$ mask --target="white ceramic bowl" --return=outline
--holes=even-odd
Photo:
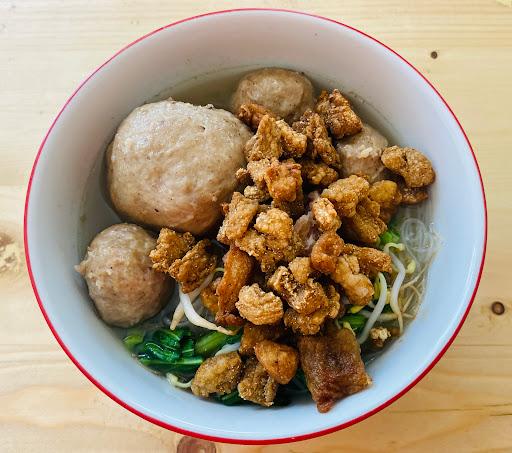
[[[43,141],[33,168],[26,199],[25,232],[26,256],[34,291],[46,320],[59,343],[80,370],[105,393],[131,411],[159,425],[186,434],[225,442],[271,443],[305,439],[343,428],[375,413],[402,395],[424,376],[447,349],[463,323],[475,294],[484,260],[486,236],[486,211],[482,182],[473,152],[462,128],[444,100],[419,72],[392,50],[364,33],[332,20],[288,11],[266,10],[235,10],[208,14],[177,22],[148,34],[121,50],[86,79],[65,104]],[[352,93],[358,109],[372,118],[399,143],[421,149],[431,160],[438,175],[430,199],[431,218],[444,243],[430,271],[426,295],[417,317],[407,328],[404,335],[367,368],[374,382],[371,388],[341,401],[328,413],[319,415],[313,403],[305,400],[287,407],[268,410],[253,406],[226,407],[173,388],[133,360],[113,332],[95,315],[84,284],[72,267],[79,262],[86,242],[97,232],[117,219],[102,199],[98,177],[88,178],[121,120],[134,108],[175,83],[212,71],[249,66],[281,66],[303,71],[318,83]]]

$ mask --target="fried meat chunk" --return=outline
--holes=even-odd
[[[323,232],[333,230],[335,231],[341,227],[341,221],[333,204],[329,199],[325,198],[318,198],[311,203],[311,209],[313,217],[320,231]]]
[[[301,166],[292,160],[281,162],[276,159],[272,159],[270,165],[266,170],[264,174],[264,179],[269,193],[274,200],[282,202],[292,202],[296,200],[299,192],[302,190],[302,185]]]
[[[347,329],[336,330],[332,329],[326,336],[307,336],[299,338],[298,343],[301,365],[304,371],[308,388],[310,391],[319,411],[323,413],[328,412],[337,400],[362,390],[371,384],[371,380],[365,371],[364,364],[361,359],[359,346],[352,332]]]
[[[352,175],[347,178],[340,179],[331,184],[322,192],[321,197],[329,199],[333,204],[340,217],[353,217],[356,213],[356,207],[360,201],[368,195],[370,185],[366,179],[355,175]]]
[[[284,324],[296,333],[303,335],[314,335],[318,333],[327,318],[335,319],[338,315],[340,310],[340,295],[332,285],[330,285],[326,288],[325,292],[327,296],[327,304],[318,309],[312,313],[308,314],[301,314],[292,308],[288,308],[284,315]]]
[[[259,203],[264,203],[270,199],[270,195],[266,187],[262,188],[255,185],[247,185],[244,190],[244,196],[249,199],[257,201]]]
[[[195,242],[194,236],[190,232],[180,233],[167,228],[162,228],[158,236],[156,248],[150,252],[150,257],[153,263],[152,268],[160,272],[169,273],[169,269],[174,261],[181,258],[191,249]]]
[[[330,274],[332,280],[341,285],[347,297],[352,304],[363,306],[367,305],[372,299],[374,292],[374,288],[368,277],[362,273],[356,255],[342,255],[337,258],[336,267],[334,273]]]
[[[250,199],[236,191],[233,195],[223,222],[219,230],[217,237],[218,241],[228,245],[245,234],[258,210],[258,201]]]
[[[407,147],[401,148],[397,146],[385,148],[381,156],[382,163],[391,171],[398,174],[403,177],[407,186],[413,188],[423,187],[432,184],[435,179],[435,173],[429,160],[420,152],[415,149]]]
[[[325,122],[319,114],[307,109],[298,121],[293,124],[293,128],[307,137],[307,144],[308,156],[314,159],[318,157],[326,164],[336,168],[340,168],[340,157],[333,145],[329,136]]]
[[[299,313],[304,314],[310,314],[318,309],[327,305],[327,298],[321,284],[309,277],[304,285],[298,282],[288,268],[280,266],[268,280],[268,286],[272,289],[294,309]]]
[[[206,239],[200,241],[180,259],[175,260],[169,269],[169,274],[180,283],[183,292],[188,293],[198,288],[205,279],[213,272],[216,267],[217,261],[217,256],[210,252],[211,242]]]
[[[382,348],[387,340],[391,337],[391,333],[386,327],[382,326],[377,326],[379,327],[374,327],[370,329],[369,337],[374,347],[378,348]]]
[[[224,259],[224,273],[220,282],[217,287],[216,292],[218,299],[218,310],[216,318],[217,323],[224,325],[239,325],[243,322],[236,314],[236,305],[241,288],[248,284],[254,265],[253,259],[245,252],[235,246],[231,246]]]
[[[235,115],[250,128],[254,131],[257,130],[262,118],[267,115],[273,118],[277,118],[277,116],[275,115],[268,109],[259,104],[253,103],[247,104],[241,104]]]
[[[362,122],[352,109],[348,100],[343,96],[339,90],[335,89],[330,94],[326,91],[322,91],[318,99],[315,109],[316,112],[321,115],[330,132],[334,138],[339,139],[348,135],[353,135],[361,131],[362,127]]]
[[[230,393],[236,388],[241,376],[243,366],[240,357],[236,351],[208,358],[202,363],[196,372],[192,382],[191,389],[195,396],[208,397],[210,394],[215,393],[220,395]]]
[[[244,356],[254,355],[254,346],[264,340],[276,340],[281,337],[284,331],[282,324],[264,325],[255,325],[251,323],[246,323],[244,326],[243,332],[240,343],[239,353]]]
[[[270,340],[263,340],[255,345],[254,349],[256,357],[260,363],[270,376],[278,383],[283,385],[289,383],[295,375],[297,371],[299,360],[299,356],[297,350],[289,346],[277,343]]]
[[[280,298],[271,292],[264,292],[256,282],[250,286],[244,286],[239,293],[239,298],[236,303],[236,307],[242,317],[256,325],[273,324],[277,323],[283,316],[283,304]]]
[[[280,239],[287,240],[291,239],[293,232],[293,220],[284,212],[276,208],[272,208],[267,211],[260,213],[257,217],[254,227],[259,233]]]
[[[297,236],[299,237],[303,247],[302,250],[302,255],[310,255],[313,246],[321,234],[313,218],[311,211],[299,217],[296,221],[294,225],[294,230]]]
[[[290,125],[283,120],[278,120],[276,123],[281,132],[281,142],[283,149],[283,157],[297,158],[301,157],[305,152],[307,148],[307,137],[303,134],[294,130]]]
[[[316,162],[310,159],[304,159],[300,161],[301,165],[302,178],[310,184],[325,187],[338,180],[339,176],[338,172],[323,162]]]
[[[375,245],[381,234],[387,230],[387,225],[380,217],[380,208],[379,204],[373,201],[368,198],[364,198],[357,206],[355,215],[349,218],[346,218],[343,227],[344,231],[349,237],[366,244],[371,245]]]
[[[291,202],[274,199],[271,204],[271,207],[279,209],[283,211],[288,214],[292,218],[297,218],[305,213],[305,209],[304,200],[304,196],[302,186],[298,186],[295,200]]]
[[[267,171],[271,164],[271,159],[267,158],[262,159],[248,162],[247,166],[247,170],[252,180],[256,186],[261,189],[267,190],[266,185],[265,179],[265,175]]]
[[[242,378],[238,385],[238,391],[241,398],[266,407],[272,406],[277,392],[278,384],[268,373],[256,358],[251,358],[246,362]]]
[[[401,202],[402,204],[411,205],[417,204],[424,201],[428,199],[428,193],[426,188],[409,188],[403,184],[399,186],[402,197]]]
[[[219,308],[218,297],[216,293],[216,290],[221,279],[220,277],[214,280],[206,287],[201,291],[200,295],[201,301],[203,305],[211,314],[215,315]]]
[[[397,184],[393,181],[387,180],[384,180],[373,183],[369,190],[368,197],[369,199],[378,203],[380,207],[380,217],[386,224],[390,221],[402,200],[402,196]]]
[[[343,240],[333,231],[323,233],[313,246],[311,253],[311,263],[313,268],[327,275],[334,273],[337,265],[337,259],[342,253],[345,245]]]
[[[301,284],[306,284],[310,276],[314,271],[311,265],[311,261],[309,257],[298,257],[290,262],[288,266],[295,280]]]
[[[378,272],[383,272],[392,273],[392,266],[391,257],[387,254],[377,249],[369,247],[361,247],[351,244],[345,244],[343,248],[343,253],[353,255],[357,257],[360,269],[362,273],[372,278],[375,277]]]

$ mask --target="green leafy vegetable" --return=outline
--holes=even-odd
[[[204,357],[209,357],[215,354],[219,350],[226,344],[233,344],[240,341],[241,335],[241,331],[235,335],[226,335],[220,332],[214,331],[201,337],[196,341],[195,348],[195,353]]]
[[[378,244],[381,248],[382,247],[388,243],[398,243],[400,240],[400,235],[398,231],[391,227],[389,227],[387,231],[386,231],[380,235]]]
[[[145,342],[143,349],[144,353],[148,354],[156,359],[168,362],[173,362],[180,358],[180,353],[175,350],[165,349],[153,342]]]
[[[123,341],[125,345],[130,351],[134,351],[135,347],[142,343],[144,340],[144,333],[141,331],[133,331],[127,335],[123,340]]]
[[[228,406],[237,405],[243,403],[244,401],[240,396],[238,392],[239,391],[235,389],[233,392],[223,395],[219,395],[215,396],[215,400],[216,399],[223,404]]]
[[[183,345],[181,351],[183,357],[190,357],[194,355],[195,348],[194,341],[192,338],[188,338],[184,340]]]
[[[351,327],[353,331],[357,333],[357,332],[363,328],[367,320],[367,318],[360,314],[348,314],[339,319],[339,323],[343,326],[343,322],[347,322]]]

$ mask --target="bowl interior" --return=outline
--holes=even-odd
[[[86,81],[67,104],[48,135],[33,174],[26,217],[27,246],[33,279],[40,301],[56,334],[82,368],[107,391],[132,409],[162,424],[204,436],[241,441],[256,441],[297,438],[349,423],[383,405],[406,388],[425,371],[445,347],[463,318],[476,285],[483,255],[485,228],[485,210],[478,172],[469,146],[457,122],[436,93],[413,68],[384,46],[356,31],[324,19],[294,13],[274,11],[235,11],[200,17],[162,29],[127,48],[104,65]],[[374,382],[372,388],[341,401],[328,414],[318,414],[313,403],[305,400],[286,407],[266,410],[253,406],[225,407],[172,388],[162,379],[150,373],[128,355],[115,333],[96,317],[82,280],[72,267],[80,261],[86,244],[98,231],[119,220],[104,199],[101,189],[101,156],[120,122],[132,109],[170,88],[176,90],[193,77],[243,71],[256,66],[278,66],[303,71],[319,85],[340,88],[348,93],[363,116],[388,135],[393,143],[419,148],[432,160],[437,176],[428,206],[430,218],[443,240],[443,245],[430,270],[427,292],[417,317],[398,341],[368,367]]]

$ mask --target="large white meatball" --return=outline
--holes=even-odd
[[[120,215],[136,223],[155,228],[167,227],[196,234],[203,234],[217,223],[221,215],[220,204],[229,200],[237,184],[234,172],[245,165],[243,147],[252,134],[245,125],[229,112],[211,107],[196,106],[186,103],[167,100],[142,106],[135,109],[120,125],[107,156],[108,187],[113,205]]]
[[[102,319],[109,324],[121,327],[130,327],[157,314],[163,307],[169,297],[172,287],[172,280],[164,274],[153,270],[149,253],[156,245],[156,239],[141,227],[131,224],[116,224],[102,231],[92,241],[83,260],[76,268],[86,281],[90,295]]]
[[[257,103],[267,108],[288,122],[292,122],[298,119],[305,110],[314,106],[314,91],[310,80],[300,73],[293,71],[277,68],[265,68],[247,74],[241,79],[233,96],[232,101],[232,108],[235,113],[241,105],[249,103]]]
[[[347,177],[353,174],[367,176],[371,183],[386,178],[386,170],[380,159],[383,150],[387,147],[388,143],[387,139],[376,130],[367,124],[363,124],[362,131],[337,143],[336,148],[341,155],[342,169],[343,176]]]

